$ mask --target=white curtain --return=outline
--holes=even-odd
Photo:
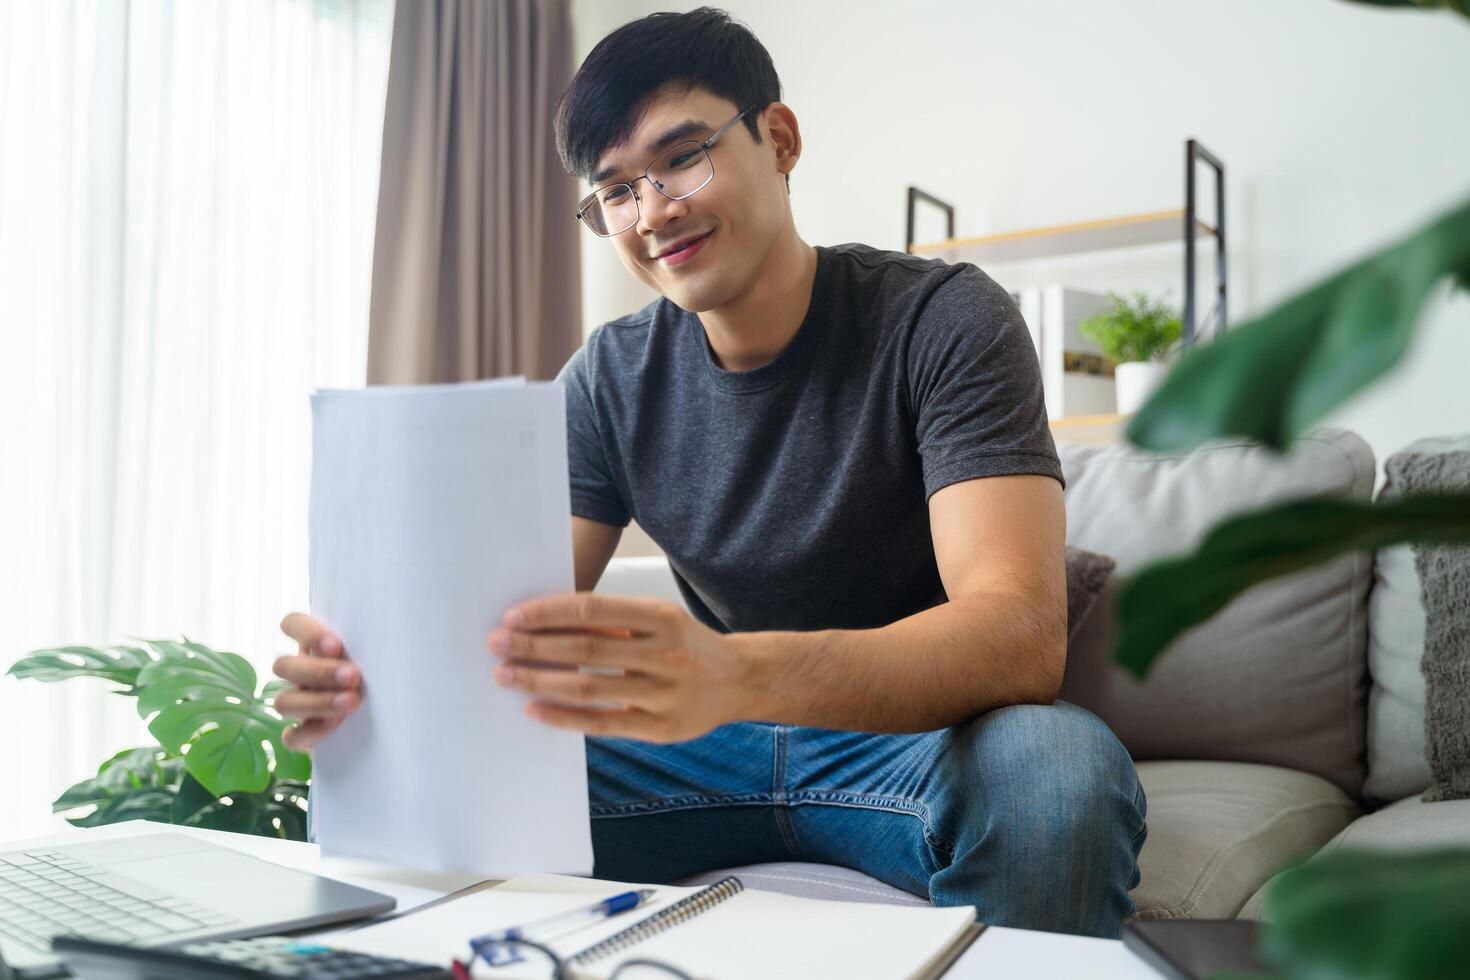
[[[392,10],[391,0],[0,0],[0,671],[31,649],[69,644],[93,646],[179,634],[248,656],[264,676],[275,656],[290,649],[277,629],[284,612],[307,608],[306,526],[311,388],[364,384],[371,255]],[[152,743],[129,699],[106,696],[100,680],[51,685],[0,677],[0,842],[65,828],[49,802],[117,749]]]

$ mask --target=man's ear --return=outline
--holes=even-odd
[[[794,168],[801,154],[802,144],[798,122],[792,109],[784,103],[776,102],[767,106],[763,114],[770,141],[775,153],[776,164],[778,173],[789,175]]]

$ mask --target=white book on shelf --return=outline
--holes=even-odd
[[[1110,308],[1111,302],[1106,296],[1061,285],[1019,289],[1011,294],[1016,301],[1038,353],[1048,416],[1052,419],[1089,415],[1112,414],[1115,410],[1114,383],[1108,364],[1096,342],[1081,332],[1080,325],[1089,315]]]
[[[1042,351],[1041,324],[1042,313],[1041,300],[1041,290],[1034,288],[1026,288],[1009,294],[1017,304],[1039,359]]]

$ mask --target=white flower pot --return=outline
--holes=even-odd
[[[1118,414],[1128,415],[1137,412],[1166,376],[1170,365],[1160,361],[1118,363],[1115,367],[1116,401]]]

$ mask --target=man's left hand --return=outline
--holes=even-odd
[[[657,599],[572,593],[527,600],[511,608],[487,641],[498,660],[493,673],[497,684],[530,694],[526,715],[547,724],[600,736],[629,737],[658,743],[693,739],[722,724],[740,719],[746,664],[733,638],[706,627],[675,603]]]

